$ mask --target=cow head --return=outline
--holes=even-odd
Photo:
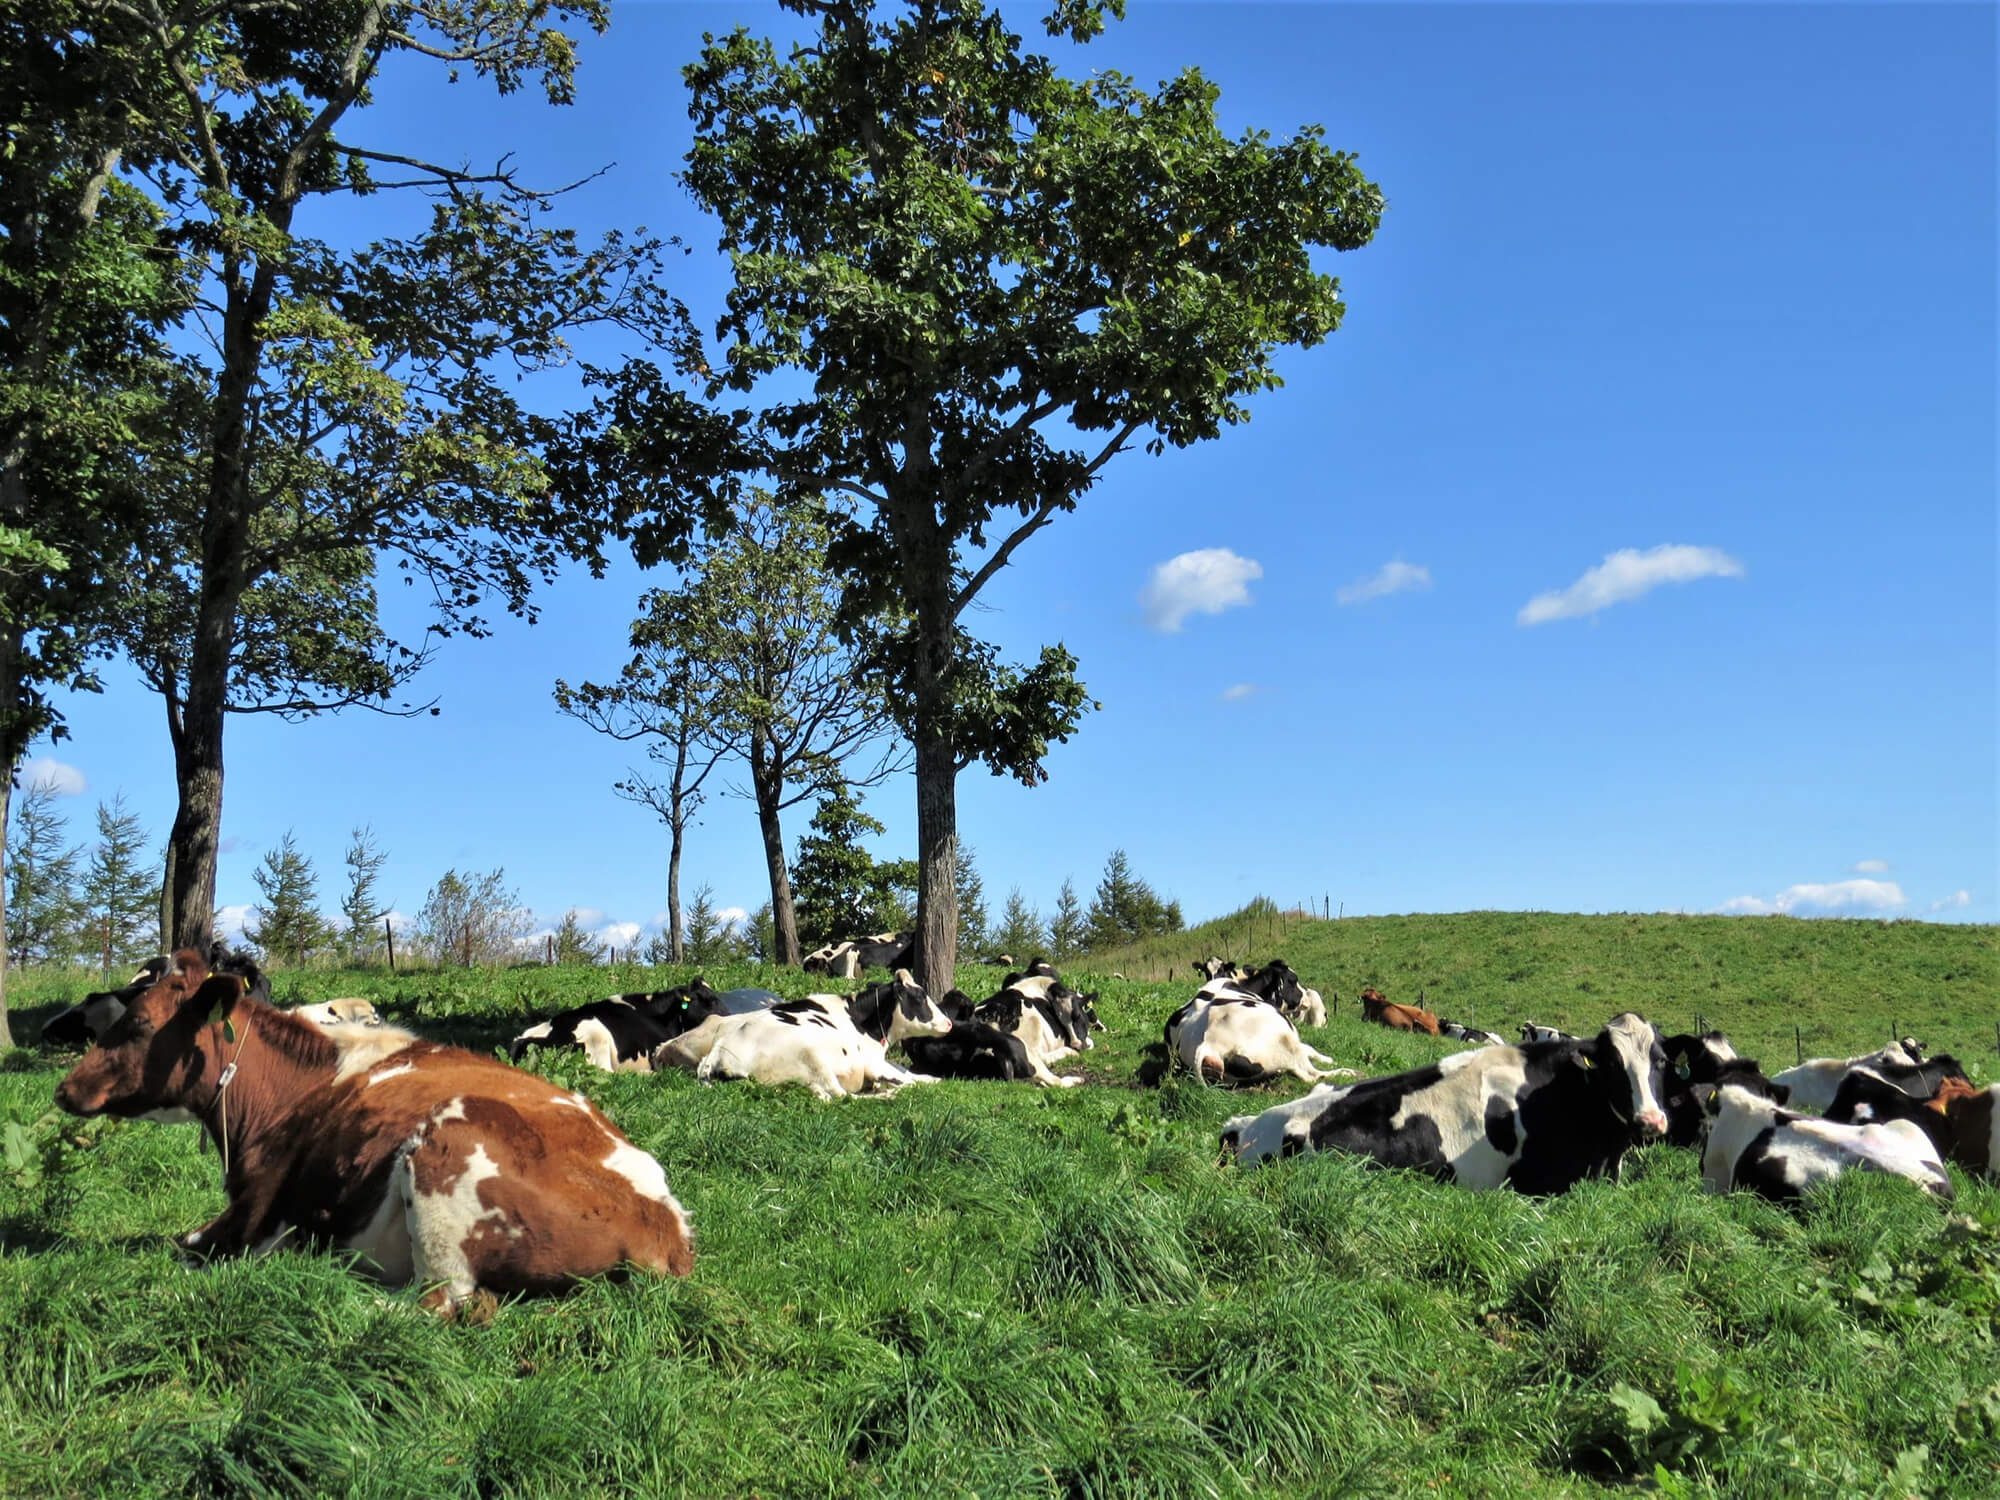
[[[175,959],[163,956],[148,961],[125,985],[110,991],[93,993],[49,1020],[40,1036],[45,1045],[82,1048],[90,1045],[109,1031],[133,999],[159,981],[175,965]],[[205,963],[209,972],[235,974],[244,980],[248,992],[260,999],[270,999],[269,981],[250,957],[233,952],[219,939],[211,945]]]
[[[893,1046],[911,1036],[941,1036],[951,1031],[953,1023],[906,969],[899,969],[889,982],[870,986],[854,995],[848,1002],[849,1015],[857,1029],[881,1039],[885,1046]]]
[[[1595,1076],[1593,1087],[1619,1117],[1629,1122],[1636,1132],[1651,1139],[1666,1134],[1669,1122],[1660,1100],[1667,1068],[1667,1059],[1656,1030],[1638,1013],[1626,1012],[1612,1018],[1594,1041],[1571,1054],[1573,1063],[1592,1071]]]
[[[58,1085],[54,1102],[66,1112],[86,1116],[104,1114],[175,1121],[188,1119],[210,1102],[221,1065],[210,1023],[229,1014],[246,992],[246,981],[238,974],[212,974],[198,952],[183,949],[159,980],[133,997],[119,1018]]]
[[[1373,988],[1364,988],[1360,993],[1358,998],[1361,1011],[1364,1017],[1379,1013],[1380,1009],[1387,1003],[1386,998],[1380,991]]]

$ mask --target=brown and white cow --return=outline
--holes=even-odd
[[[446,1314],[466,1303],[485,1309],[500,1295],[558,1293],[588,1278],[629,1268],[686,1275],[694,1259],[689,1222],[654,1158],[633,1146],[589,1101],[501,1061],[381,1028],[340,1028],[366,1040],[350,1047],[300,1019],[246,996],[240,977],[211,974],[197,953],[187,949],[158,983],[144,991],[57,1087],[56,1104],[70,1114],[199,1121],[222,1154],[228,1205],[219,1218],[182,1238],[184,1248],[204,1256],[260,1254],[289,1243],[349,1250],[363,1269],[389,1284],[424,1284],[423,1306]]]
[[[1439,1022],[1434,1014],[1419,1007],[1390,1002],[1377,990],[1370,988],[1362,990],[1359,997],[1362,1013],[1365,1019],[1396,1029],[1421,1033],[1436,1036],[1440,1034]]]

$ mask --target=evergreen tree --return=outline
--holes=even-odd
[[[712,965],[727,960],[735,937],[731,924],[723,920],[715,908],[711,884],[704,882],[694,893],[688,912],[684,949],[687,963],[698,966]]]
[[[374,952],[379,925],[387,914],[390,905],[379,898],[375,885],[388,855],[377,845],[371,826],[359,826],[352,831],[345,857],[349,888],[340,905],[345,924],[344,939],[350,955],[358,958]]]
[[[776,948],[776,930],[770,905],[766,903],[751,914],[745,925],[745,945],[746,957],[769,963]]]
[[[1112,852],[1086,918],[1089,950],[1102,951],[1145,937],[1179,930],[1183,924],[1178,902],[1162,902],[1147,882],[1132,873],[1126,852],[1121,849]]]
[[[800,840],[791,878],[799,938],[806,952],[823,944],[881,931],[901,930],[908,910],[906,893],[914,890],[916,874],[914,861],[876,861],[860,843],[863,835],[883,833],[883,824],[862,810],[851,787],[842,785],[825,793],[810,825],[811,831]]]
[[[1059,963],[1072,959],[1084,951],[1088,943],[1089,929],[1082,907],[1071,880],[1066,877],[1060,892],[1055,912],[1050,922],[1048,935],[1050,958]]]
[[[988,940],[988,912],[983,896],[983,884],[975,866],[973,848],[961,842],[955,879],[958,917],[957,946],[960,951],[976,955],[983,952]]]
[[[1028,905],[1018,888],[1011,889],[1003,910],[998,928],[990,934],[989,945],[994,952],[1010,954],[1017,963],[1025,963],[1054,945],[1049,942],[1039,913]]]
[[[96,808],[98,842],[92,851],[82,887],[85,916],[84,950],[109,968],[120,964],[135,963],[153,955],[161,894],[158,878],[148,873],[149,859],[145,858],[147,839],[136,815],[127,811],[122,793]]]
[[[602,940],[585,929],[580,923],[577,911],[573,908],[567,910],[553,933],[551,945],[554,963],[558,965],[602,963],[606,956],[606,946]]]
[[[246,926],[244,936],[274,962],[297,965],[330,944],[334,933],[318,909],[317,877],[309,857],[298,848],[293,832],[288,829],[277,846],[268,850],[252,877],[264,899],[252,908],[252,925]]]
[[[11,961],[17,966],[64,962],[77,956],[83,908],[76,888],[82,849],[64,847],[67,820],[55,811],[56,789],[44,780],[30,784],[14,807],[15,817],[7,853],[7,935]]]

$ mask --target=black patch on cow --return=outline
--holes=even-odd
[[[1385,1165],[1412,1168],[1444,1177],[1451,1173],[1443,1154],[1442,1135],[1435,1121],[1426,1116],[1410,1116],[1399,1129],[1390,1124],[1411,1094],[1435,1085],[1443,1076],[1441,1068],[1431,1065],[1400,1074],[1356,1083],[1315,1118],[1307,1132],[1314,1150],[1338,1150],[1370,1157]]]
[[[614,996],[550,1016],[546,1036],[517,1036],[509,1045],[509,1060],[518,1063],[530,1047],[554,1048],[577,1046],[577,1026],[592,1019],[601,1023],[611,1038],[617,1062],[630,1062],[677,1037],[719,1011],[720,995],[699,978],[689,985],[666,991]]]
[[[903,1046],[916,1070],[939,1077],[997,1081],[1014,1081],[1031,1078],[1035,1069],[1018,1037],[977,1021],[954,1022],[953,1031],[943,1036],[908,1037]]]
[[[1824,1117],[1838,1123],[1883,1123],[1903,1119],[1919,1125],[1941,1156],[1952,1156],[1956,1133],[1947,1116],[1929,1106],[1929,1097],[1920,1097],[1871,1068],[1854,1068],[1845,1075]],[[1951,1061],[1948,1057],[1940,1056],[1939,1062]]]
[[[1502,1154],[1511,1155],[1517,1148],[1520,1139],[1514,1109],[1506,1100],[1498,1097],[1490,1097],[1486,1104],[1485,1131],[1487,1140]]]

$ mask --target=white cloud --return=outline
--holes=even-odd
[[[1236,683],[1223,690],[1219,696],[1222,701],[1229,702],[1241,701],[1253,695],[1259,690],[1257,685],[1249,683]]]
[[[1348,606],[1405,591],[1430,589],[1433,582],[1429,567],[1408,564],[1400,560],[1391,560],[1372,576],[1343,587],[1337,591],[1336,600],[1339,605]]]
[[[245,903],[221,907],[216,910],[214,921],[215,934],[235,946],[245,941],[244,928],[252,913],[252,904]]]
[[[612,947],[623,948],[633,946],[641,931],[641,924],[630,921],[610,923],[600,928],[596,935]]]
[[[28,790],[42,785],[60,796],[78,796],[86,790],[87,780],[79,769],[48,756],[38,756],[28,761],[20,769],[20,784]]]
[[[745,924],[749,919],[749,912],[739,906],[730,906],[718,910],[716,914],[718,920],[727,926],[733,927]]]
[[[573,907],[566,910],[566,915],[573,916],[578,926],[588,928],[603,923],[607,916],[603,910],[595,908]]]
[[[398,910],[392,910],[386,914],[385,918],[393,932],[407,932],[415,927],[415,918]]]
[[[1876,859],[1866,859],[1856,863],[1852,868],[1855,873],[1869,875],[1886,873],[1890,867],[1887,861]]]
[[[1929,910],[1935,912],[1965,908],[1971,904],[1970,890],[1960,889],[1950,896],[1931,903]]]
[[[1898,883],[1868,879],[1852,879],[1831,883],[1799,883],[1786,888],[1768,901],[1754,896],[1740,896],[1722,904],[1717,910],[1725,914],[1804,914],[1852,910],[1892,911],[1907,905],[1907,899]]]
[[[1247,585],[1263,576],[1262,564],[1222,547],[1185,552],[1157,566],[1140,598],[1150,626],[1165,633],[1177,633],[1188,615],[1195,613],[1216,614],[1251,602]]]
[[[1664,544],[1644,551],[1630,548],[1611,553],[1568,588],[1537,595],[1518,611],[1517,624],[1529,626],[1566,618],[1591,615],[1612,605],[1636,600],[1662,584],[1689,582],[1708,577],[1743,577],[1743,564],[1717,548]]]

